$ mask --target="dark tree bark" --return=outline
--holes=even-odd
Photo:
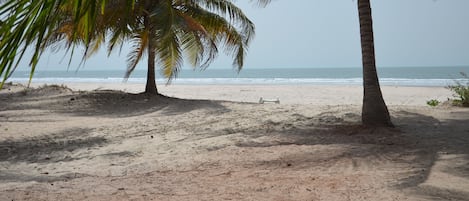
[[[360,25],[363,71],[363,79],[364,93],[362,111],[362,124],[365,126],[380,126],[389,127],[393,126],[388,110],[383,98],[378,79],[375,60],[374,39],[373,35],[372,18],[370,0],[358,0],[358,6]]]
[[[147,76],[147,80],[145,89],[145,93],[148,94],[154,94],[154,95],[158,94],[157,85],[156,87],[155,68],[155,52],[152,46],[150,45],[149,44],[148,57],[148,63]]]
[[[154,36],[149,19],[148,17],[145,17],[144,22],[145,27],[147,27],[150,31],[149,35],[148,50],[148,63],[147,76],[147,80],[145,90],[145,94],[148,94],[155,95],[159,94],[157,88],[156,84],[155,71],[155,49],[152,38],[150,38]]]

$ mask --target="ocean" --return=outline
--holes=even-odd
[[[260,85],[264,84],[273,85],[291,85],[362,85],[362,73],[361,68],[277,68],[267,69],[245,68],[239,73],[231,68],[221,69],[207,69],[203,71],[186,69],[181,71],[176,79],[171,80],[171,84],[189,84],[193,85],[202,84],[218,85],[223,84],[233,85],[242,84],[251,84]],[[378,72],[381,85],[402,86],[447,86],[453,84],[457,81],[463,82],[467,81],[460,74],[461,71],[469,74],[469,66],[467,67],[386,67],[378,68]],[[33,82],[44,83],[54,83],[56,84],[74,82],[105,83],[119,83],[124,82],[124,70],[92,70],[86,68],[82,69],[47,70],[45,71],[38,70],[34,75]],[[146,70],[135,70],[127,82],[132,83],[145,83],[146,79]],[[29,79],[29,72],[24,70],[17,70],[8,81],[19,82],[27,82]],[[167,84],[167,79],[157,79],[158,84]],[[161,77],[158,73],[157,77]]]

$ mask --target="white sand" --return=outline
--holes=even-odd
[[[74,92],[63,88],[49,87],[23,92],[21,87],[9,86],[0,92],[0,200],[280,200],[466,200],[469,196],[469,110],[445,105],[433,108],[426,105],[426,100],[437,99],[444,102],[452,93],[441,87],[382,87],[396,129],[366,129],[359,126],[362,92],[359,86],[260,86],[228,85],[190,86],[176,85],[159,87],[161,93],[181,99],[142,96],[113,91],[89,91],[96,89],[116,89],[128,92],[139,92],[145,86],[132,84],[86,84],[68,83],[69,88],[85,92]],[[260,98],[280,98],[281,104],[256,104]]]
[[[257,103],[261,97],[269,99],[280,99],[282,104],[303,104],[326,105],[354,105],[361,104],[363,95],[362,86],[333,86],[311,85],[159,85],[159,90],[162,94],[173,97],[192,99],[223,100],[229,101]],[[425,106],[427,101],[433,99],[441,101],[446,101],[452,97],[452,93],[444,87],[416,87],[394,86],[383,86],[382,90],[385,101],[389,105],[400,105]],[[141,93],[144,89],[144,84],[119,83],[61,83],[75,90],[119,90],[131,93]],[[44,84],[39,83],[34,83],[35,88]]]

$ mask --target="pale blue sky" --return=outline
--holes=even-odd
[[[256,36],[250,47],[245,64],[245,68],[320,67],[361,67],[360,39],[356,0],[275,0],[265,8],[259,8],[245,0],[238,0],[238,4],[256,25]],[[373,11],[377,65],[389,67],[394,66],[450,66],[469,65],[469,0],[371,0]],[[85,69],[113,69],[125,71],[126,67],[126,51],[119,56],[116,52],[109,59],[103,51],[86,62]],[[63,53],[57,54],[45,54],[39,66],[39,70],[66,69],[68,60],[61,61]],[[231,59],[221,53],[218,59],[209,68],[231,68]],[[146,63],[143,59],[138,68],[142,69],[146,68]],[[78,66],[79,54],[76,61],[70,67],[74,69]]]

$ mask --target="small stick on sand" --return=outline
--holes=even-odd
[[[267,102],[276,103],[276,104],[280,104],[280,102],[279,98],[273,99],[263,99],[262,96],[259,100],[259,104],[263,104]]]

